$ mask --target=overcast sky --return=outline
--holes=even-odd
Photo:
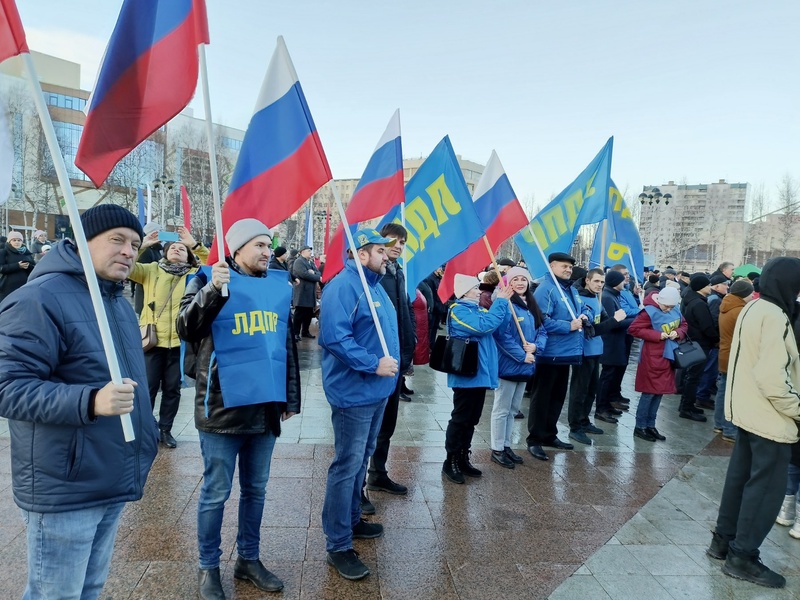
[[[615,137],[612,177],[635,198],[643,186],[674,181],[703,184],[724,178],[731,182],[763,183],[774,199],[779,180],[787,173],[800,177],[800,120],[798,113],[800,58],[797,29],[800,17],[798,0],[696,0],[642,1],[440,0],[389,2],[298,0],[207,0],[212,45],[207,49],[214,121],[245,129],[278,34],[285,37],[335,178],[358,178],[393,111],[400,107],[404,156],[426,156],[446,133],[458,154],[484,164],[495,148],[520,199],[542,205],[571,182],[611,136]],[[91,89],[104,48],[114,26],[122,0],[16,0],[33,49],[81,63],[83,88]],[[192,104],[196,116],[204,115],[199,92]]]

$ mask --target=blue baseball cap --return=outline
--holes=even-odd
[[[357,250],[369,244],[382,244],[387,247],[394,246],[397,240],[394,238],[383,237],[377,230],[368,228],[356,231],[353,237]]]

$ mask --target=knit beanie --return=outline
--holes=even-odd
[[[691,276],[690,282],[690,286],[693,291],[698,291],[712,284],[711,283],[709,277],[702,273],[696,273]]]
[[[144,231],[139,221],[135,215],[128,210],[120,206],[112,204],[100,204],[89,209],[82,214],[80,218],[87,241],[108,230],[121,227],[130,229],[134,231],[139,235],[140,239],[144,239]]]
[[[254,238],[264,234],[271,239],[272,235],[271,231],[266,225],[254,218],[246,218],[238,221],[233,224],[225,235],[225,240],[228,247],[229,256],[233,257],[238,250]]]
[[[472,289],[479,286],[481,282],[476,278],[478,277],[461,274],[456,274],[454,277],[454,292],[456,299],[460,299],[462,297]]]
[[[574,266],[570,278],[571,281],[580,281],[584,280],[588,272],[584,267]]]
[[[505,275],[507,281],[511,281],[515,277],[519,276],[523,276],[527,278],[530,283],[531,279],[531,276],[528,270],[522,267],[514,266],[507,271]]]
[[[287,249],[286,248],[282,246],[278,246],[274,251],[274,256],[276,257],[280,257],[286,254],[287,253]]]
[[[745,298],[751,295],[754,291],[754,287],[748,280],[744,279],[739,279],[731,285],[729,292],[734,295]]]
[[[625,277],[620,271],[611,270],[606,273],[605,282],[606,287],[611,288],[615,287],[624,281]]]

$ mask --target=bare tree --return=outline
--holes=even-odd
[[[779,223],[779,233],[780,249],[784,255],[788,255],[794,231],[797,225],[798,217],[800,214],[800,203],[798,203],[798,185],[790,174],[786,173],[782,179],[778,187],[778,206],[782,213]]]

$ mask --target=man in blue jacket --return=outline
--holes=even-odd
[[[152,416],[138,322],[131,305],[122,298],[123,283],[133,268],[144,233],[135,215],[119,206],[106,204],[88,209],[81,218],[112,333],[124,383],[112,383],[83,268],[72,240],[63,240],[42,258],[32,273],[29,282],[0,304],[0,416],[9,419],[14,502],[21,508],[27,531],[28,580],[24,598],[98,598],[107,577],[120,517],[126,502],[139,500],[157,450],[158,429]],[[131,413],[135,441],[125,442],[118,415]]]
[[[537,459],[545,461],[549,459],[542,446],[548,446],[563,449],[573,449],[573,445],[558,438],[557,423],[565,401],[569,378],[570,366],[582,363],[584,338],[583,325],[588,319],[582,302],[570,279],[575,259],[566,253],[556,252],[549,255],[548,259],[554,278],[548,275],[535,291],[534,296],[544,318],[544,325],[548,335],[548,343],[542,355],[537,357],[537,371],[534,381],[529,414],[527,443],[529,452]]]
[[[398,378],[400,350],[397,314],[380,281],[385,273],[388,260],[386,249],[394,245],[395,239],[382,237],[375,229],[362,229],[353,234],[356,246],[355,259],[347,260],[344,270],[330,281],[324,288],[321,304],[319,345],[323,348],[322,361],[323,387],[331,409],[334,434],[335,456],[328,472],[326,493],[322,513],[323,530],[327,538],[327,561],[342,577],[352,580],[362,579],[370,573],[353,549],[353,538],[376,538],[384,534],[382,525],[361,520],[361,492],[369,457],[373,454],[387,399],[395,390]],[[374,310],[385,338],[389,356],[382,349],[371,308]],[[369,292],[367,297],[354,260],[361,263]]]

